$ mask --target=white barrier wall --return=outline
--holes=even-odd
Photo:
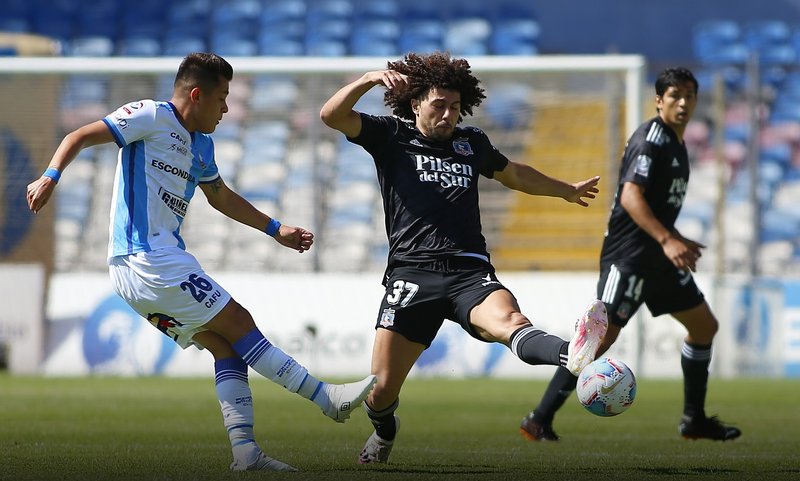
[[[268,338],[319,376],[361,376],[369,371],[375,320],[383,291],[379,273],[353,275],[219,274],[214,276],[249,311]],[[121,374],[211,375],[213,362],[210,353],[192,348],[182,351],[169,339],[136,314],[112,292],[107,274],[57,274],[52,278],[47,314],[52,323],[43,371],[50,375],[84,375],[92,373]],[[455,323],[445,322],[436,340],[420,359],[411,375],[418,376],[446,376],[549,377],[554,370],[551,366],[529,366],[517,359],[505,346],[480,342],[467,335]],[[567,339],[571,337],[575,320],[595,294],[596,274],[500,273],[499,278],[518,298],[523,311],[539,327]],[[680,376],[679,349],[684,330],[668,317],[649,320],[644,334],[638,321],[632,321],[609,354],[626,361],[640,376]],[[640,335],[646,335],[646,348],[640,353],[637,346]]]
[[[43,266],[36,264],[0,264],[0,290],[4,298],[3,307],[0,311],[0,341],[7,350],[8,370],[17,374],[30,374],[38,372],[43,358],[43,312],[45,285],[45,274]]]

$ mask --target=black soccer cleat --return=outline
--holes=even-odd
[[[522,420],[520,427],[520,434],[529,441],[559,441],[559,437],[553,430],[551,424],[540,424],[533,420],[533,412],[532,412]]]
[[[682,437],[686,439],[707,439],[721,441],[733,440],[737,438],[741,435],[741,431],[737,428],[723,424],[716,416],[699,418],[695,419],[687,416],[683,416],[679,427],[679,431]]]

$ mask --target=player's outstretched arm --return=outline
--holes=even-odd
[[[207,198],[210,205],[223,214],[232,219],[266,233],[273,237],[282,245],[302,253],[310,249],[313,243],[314,233],[302,228],[284,225],[260,211],[248,201],[228,187],[220,177],[213,182],[199,185]]]
[[[36,213],[47,204],[63,171],[77,156],[82,149],[91,146],[114,141],[110,131],[103,121],[97,121],[80,128],[66,135],[60,144],[42,176],[28,185],[26,191],[26,197],[30,210]]]
[[[570,183],[548,176],[528,165],[510,161],[504,170],[495,173],[494,177],[506,187],[533,195],[559,197],[565,200],[585,207],[589,205],[587,199],[594,199],[599,191],[598,186],[600,177],[596,176],[576,183]]]

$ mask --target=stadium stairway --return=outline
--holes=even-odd
[[[567,102],[561,100],[550,105],[537,105],[533,124],[530,128],[530,139],[523,157],[540,171],[550,176],[569,181],[577,181],[596,175],[601,175],[600,193],[587,209],[559,199],[528,195],[515,192],[499,235],[499,241],[493,251],[493,263],[498,270],[529,270],[596,271],[610,203],[613,196],[613,188],[619,154],[610,152],[609,142],[604,136],[611,135],[608,130],[596,126],[622,125],[621,117],[616,123],[609,122],[612,113],[606,100],[590,99],[576,99]],[[622,147],[622,140],[617,140],[616,144]]]

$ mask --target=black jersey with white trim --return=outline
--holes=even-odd
[[[642,124],[630,138],[623,154],[617,190],[610,216],[601,254],[601,262],[643,267],[664,268],[671,265],[660,244],[636,224],[621,204],[620,199],[622,188],[627,181],[644,186],[644,197],[655,217],[668,229],[673,229],[683,203],[687,188],[690,170],[687,152],[684,144],[674,131],[657,116]]]
[[[482,130],[472,127],[456,128],[452,137],[446,141],[433,140],[422,135],[414,124],[392,116],[377,116],[361,113],[362,128],[359,135],[348,140],[363,147],[374,158],[384,206],[385,225],[389,243],[389,266],[394,261],[421,262],[440,259],[461,253],[471,253],[489,256],[481,229],[478,188],[479,174],[489,178],[506,167],[508,159],[495,148]]]

